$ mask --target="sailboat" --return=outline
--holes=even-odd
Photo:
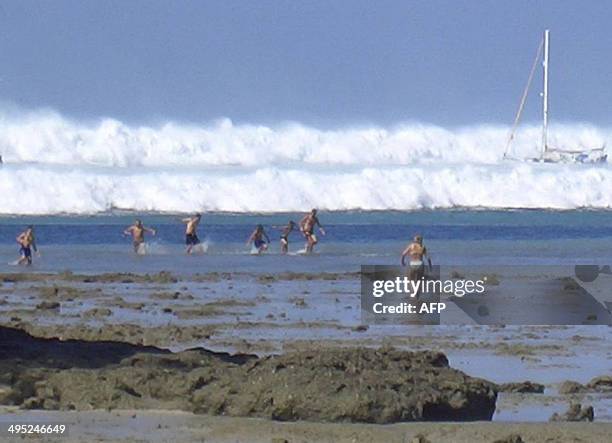
[[[521,160],[552,163],[605,163],[607,159],[606,147],[605,144],[600,147],[590,148],[582,148],[570,150],[561,149],[550,146],[548,139],[548,123],[549,105],[548,100],[549,90],[549,59],[550,31],[546,29],[540,44],[524,91],[519,106],[507,143],[504,155],[504,159],[515,160]],[[542,108],[542,136],[539,156],[534,158],[522,159],[512,156],[511,152],[512,142],[514,138],[537,65],[542,56],[543,77]]]

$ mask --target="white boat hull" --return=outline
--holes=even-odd
[[[575,163],[594,164],[607,163],[607,154],[604,147],[588,150],[566,151],[554,149],[548,149],[544,154],[541,161],[552,163]]]

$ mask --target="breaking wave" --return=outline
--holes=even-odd
[[[168,211],[187,212],[195,210],[243,212],[301,211],[313,207],[329,210],[409,210],[426,208],[473,207],[502,208],[612,208],[612,167],[605,165],[571,165],[512,162],[502,160],[509,129],[505,126],[477,126],[448,129],[433,125],[410,123],[388,127],[363,127],[322,130],[296,123],[273,126],[234,124],[227,119],[201,125],[170,122],[155,126],[132,126],[113,119],[78,123],[51,111],[0,115],[0,153],[5,161],[0,171],[0,214],[96,213],[116,208],[143,211]],[[551,143],[560,147],[599,147],[611,137],[611,131],[584,124],[565,124],[551,127]],[[513,153],[519,157],[537,156],[540,130],[536,125],[521,128],[513,144]]]

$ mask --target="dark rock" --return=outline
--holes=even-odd
[[[275,281],[276,279],[273,275],[269,274],[263,274],[259,276],[258,276],[257,280],[260,282],[268,282]]]
[[[599,376],[594,378],[585,385],[579,383],[574,381],[566,381],[561,384],[559,388],[559,394],[579,394],[591,392],[607,393],[612,392],[612,376],[605,375],[603,376]]]
[[[422,434],[416,434],[410,441],[410,443],[432,443]]]
[[[525,443],[525,442],[519,434],[511,434],[503,438],[495,440],[493,443]]]
[[[57,309],[61,306],[59,302],[51,301],[43,301],[35,306],[38,309],[44,309],[48,310]]]
[[[572,278],[566,278],[562,280],[563,282],[563,289],[566,291],[575,291],[580,289],[581,288],[579,284]]]
[[[587,391],[586,386],[574,381],[568,380],[563,382],[560,386],[558,390],[559,394],[563,395],[572,394],[583,393]]]
[[[41,409],[44,405],[44,400],[39,398],[33,397],[30,398],[26,399],[21,405],[22,410],[23,409]]]
[[[307,304],[304,298],[298,297],[293,297],[295,298],[291,298],[290,301],[293,302],[294,305],[298,307],[306,307],[307,305]]]
[[[0,385],[0,404],[9,404],[12,402],[12,398],[14,394],[12,388],[9,386],[4,385]]]
[[[470,377],[449,367],[445,355],[434,352],[409,352],[383,348],[379,350],[363,348],[331,349],[302,351],[260,360],[248,370],[248,376],[240,379],[252,378],[256,383],[229,381],[223,384],[230,392],[224,392],[222,406],[218,402],[219,386],[212,383],[195,392],[192,402],[197,413],[222,413],[228,415],[249,415],[284,420],[340,421],[386,423],[402,421],[423,421],[490,420],[495,409],[496,389],[494,384]],[[342,384],[343,388],[332,393],[332,388]],[[273,370],[282,366],[282,371]]]
[[[99,318],[108,317],[108,316],[112,315],[112,311],[110,309],[106,308],[94,308],[84,312],[83,315],[86,318]]]
[[[549,421],[555,422],[564,421],[576,422],[585,421],[592,422],[594,419],[594,411],[592,406],[588,406],[582,407],[580,403],[575,403],[570,405],[567,411],[563,414],[554,413],[550,418]]]
[[[27,408],[61,409],[175,409],[215,415],[258,417],[279,420],[386,423],[409,421],[464,421],[491,420],[495,409],[497,386],[487,381],[471,377],[449,366],[446,356],[438,352],[406,352],[389,347],[377,348],[312,348],[281,355],[258,358],[250,355],[232,355],[197,349],[174,353],[156,348],[115,342],[45,339],[38,339],[12,328],[0,327],[0,341],[5,344],[0,349],[0,383],[12,388],[4,393],[10,403]]]
[[[525,381],[523,382],[518,382],[506,383],[498,385],[498,392],[515,393],[544,393],[545,386],[538,383],[534,383],[530,381]]]
[[[599,376],[592,379],[586,386],[590,389],[599,392],[607,393],[612,391],[612,376],[608,375]]]
[[[496,286],[500,285],[500,281],[499,277],[495,274],[485,274],[481,276],[481,280],[483,280],[485,284],[485,285]]]

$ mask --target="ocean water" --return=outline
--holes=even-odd
[[[295,122],[270,125],[236,124],[227,119],[203,123],[163,122],[155,125],[137,126],[111,119],[84,122],[71,120],[51,111],[8,113],[0,111],[0,150],[4,163],[0,168],[0,214],[89,214],[120,210],[156,212],[224,211],[246,213],[302,211],[311,207],[335,211],[358,210],[409,210],[455,208],[612,209],[612,165],[543,164],[502,160],[510,129],[506,126],[479,125],[451,128],[412,122],[386,127],[372,125],[327,129],[314,128]],[[562,124],[550,127],[550,145],[564,149],[599,147],[612,139],[612,130],[585,124]],[[513,156],[530,159],[539,153],[540,129],[537,124],[519,129],[512,147]]]
[[[264,272],[352,272],[367,264],[398,264],[401,251],[416,232],[423,235],[434,264],[473,265],[530,265],[612,264],[612,211],[547,211],[543,210],[493,211],[438,210],[409,212],[388,211],[376,212],[322,212],[319,217],[328,234],[320,237],[314,256],[303,256],[295,253],[304,247],[304,239],[297,230],[290,237],[290,256],[282,256],[279,252],[279,226],[290,220],[299,221],[301,213],[259,214],[204,214],[199,235],[208,247],[206,254],[188,257],[184,253],[184,226],[180,221],[181,215],[157,214],[138,214],[145,224],[157,229],[157,236],[147,236],[147,256],[136,256],[132,251],[130,238],[123,235],[123,230],[136,218],[135,214],[102,214],[91,216],[14,216],[0,218],[0,272],[13,272],[22,269],[7,264],[17,257],[16,237],[26,224],[34,224],[42,257],[35,257],[32,271],[115,272],[155,272],[163,270],[180,273],[223,271]],[[245,243],[257,223],[264,225],[273,241],[268,253],[254,257]]]
[[[198,124],[168,121],[146,126],[131,125],[111,118],[77,122],[52,111],[0,112],[0,152],[4,162],[0,167],[0,269],[13,270],[8,264],[16,255],[15,237],[26,224],[35,223],[43,254],[32,270],[69,270],[91,272],[174,270],[178,272],[213,270],[323,270],[354,271],[362,264],[395,264],[405,243],[417,232],[423,234],[435,264],[562,264],[611,262],[612,164],[572,165],[503,161],[509,127],[477,125],[453,129],[413,122],[387,127],[371,125],[323,129],[292,122],[273,125],[235,124],[227,119]],[[321,220],[328,229],[314,257],[279,256],[278,232],[271,228],[299,218],[313,206],[321,210]],[[567,148],[600,146],[612,139],[612,130],[585,124],[564,124],[550,127],[550,145]],[[205,212],[201,236],[207,240],[208,254],[198,257],[183,256],[183,229],[178,214]],[[121,233],[137,214],[160,232],[149,240],[147,257],[135,257],[130,252],[130,242]],[[515,157],[537,156],[541,129],[536,125],[520,128],[512,146]],[[252,257],[244,243],[257,222],[266,225],[275,242],[265,257]],[[292,237],[291,251],[302,249],[303,240],[297,232]]]

